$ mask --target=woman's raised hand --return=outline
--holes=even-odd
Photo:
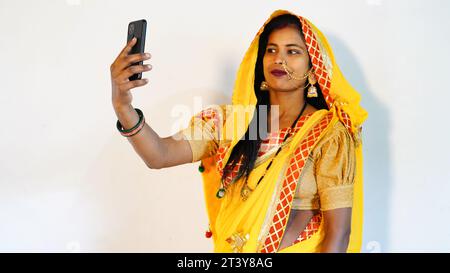
[[[150,59],[151,55],[148,53],[140,53],[128,55],[130,51],[135,44],[137,40],[134,38],[127,43],[110,67],[112,90],[112,103],[114,108],[128,107],[132,101],[132,97],[130,89],[146,85],[148,83],[148,79],[144,79],[129,81],[129,77],[135,74],[151,70],[152,68],[151,64],[135,65],[131,64]]]

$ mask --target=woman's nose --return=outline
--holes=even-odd
[[[282,53],[277,53],[276,57],[275,58],[275,64],[282,64],[284,60],[284,57]]]

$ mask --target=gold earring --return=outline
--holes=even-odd
[[[318,94],[317,89],[314,85],[318,82],[317,81],[315,77],[314,72],[312,69],[311,72],[308,77],[308,79],[310,87],[308,89],[307,93],[307,97],[310,98],[318,97]]]
[[[268,82],[262,81],[260,86],[260,90],[265,91],[269,90],[269,87],[267,83]]]

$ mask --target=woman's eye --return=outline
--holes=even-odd
[[[289,50],[288,52],[291,54],[300,54],[300,51],[294,50]]]
[[[270,49],[267,49],[268,54],[269,53],[272,53],[276,50],[272,48],[268,48]]]

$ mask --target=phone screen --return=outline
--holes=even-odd
[[[128,27],[127,38],[127,43],[134,37],[138,38],[136,43],[132,48],[129,54],[144,53],[145,47],[146,28],[147,24],[146,20],[142,19],[143,20],[134,21],[129,23]],[[129,78],[130,81],[135,80],[141,79],[142,77],[142,73],[138,73],[133,75]],[[131,65],[142,65],[144,61],[139,61],[141,62],[134,63]]]

